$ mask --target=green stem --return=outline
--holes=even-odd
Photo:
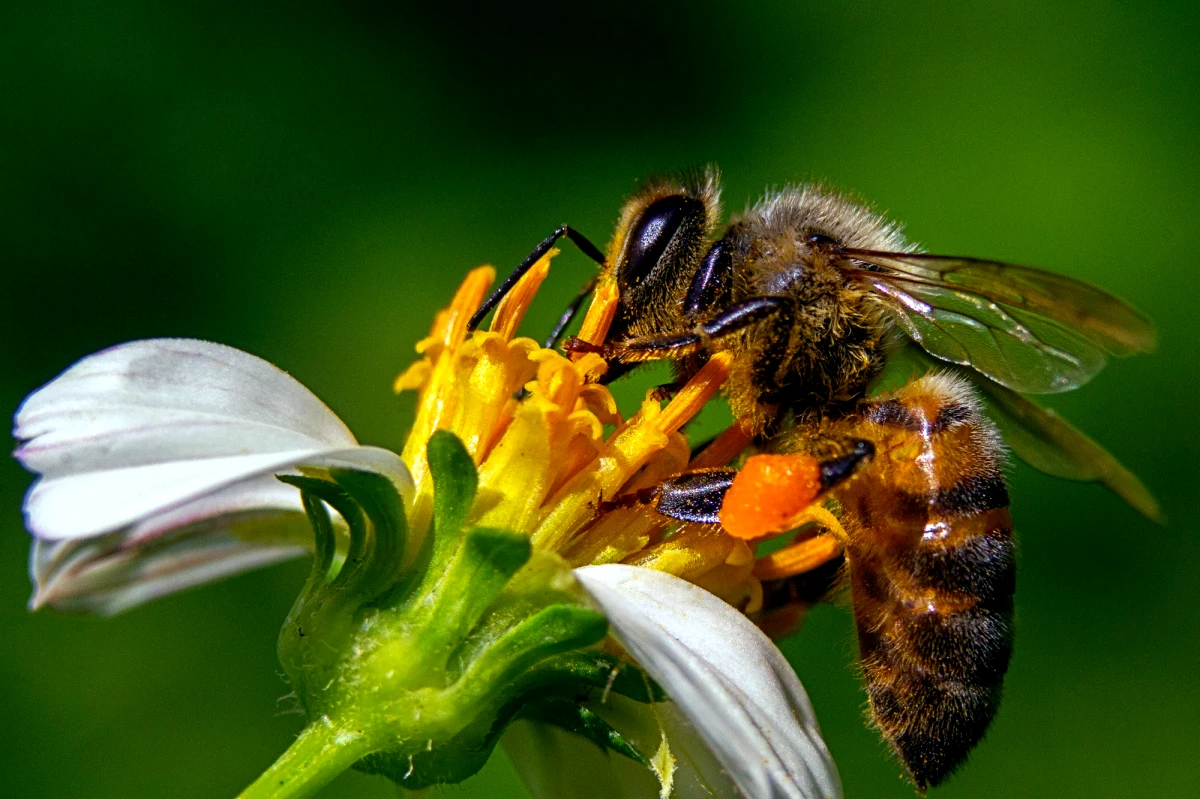
[[[361,758],[371,753],[373,747],[361,730],[348,730],[337,727],[324,716],[305,728],[291,745],[266,772],[240,794],[239,799],[296,799],[311,796]]]

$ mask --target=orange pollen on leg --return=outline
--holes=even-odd
[[[731,535],[746,541],[779,534],[794,528],[793,520],[814,501],[821,489],[819,462],[813,457],[802,455],[781,455],[766,454],[751,456],[740,470],[726,494],[719,515],[721,526]]]

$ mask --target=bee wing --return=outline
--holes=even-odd
[[[1010,389],[1026,393],[1055,393],[1077,388],[1098,373],[1110,355],[1122,356],[1153,349],[1156,337],[1151,323],[1128,305],[1095,287],[1066,277],[1026,267],[966,258],[849,249],[842,251],[850,260],[848,267],[889,300],[898,321],[910,337],[935,357],[974,369]]]
[[[1018,456],[1035,468],[1048,474],[1069,479],[1101,483],[1146,517],[1160,524],[1165,524],[1165,518],[1157,501],[1140,479],[1100,445],[1057,414],[1054,410],[1041,407],[1016,392],[987,380],[975,379],[975,384],[983,391],[992,411],[991,415],[1005,440]]]
[[[1039,406],[1025,397],[992,381],[969,369],[954,369],[969,379],[979,389],[988,405],[988,414],[1015,455],[1037,470],[1061,478],[1085,482],[1099,482],[1148,518],[1161,524],[1165,521],[1158,502],[1137,476],[1121,464],[1112,454],[1052,410]],[[917,346],[907,345],[890,357],[884,370],[869,389],[870,395],[895,390],[930,371],[942,368]]]

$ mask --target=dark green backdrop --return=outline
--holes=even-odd
[[[83,355],[119,341],[155,335],[196,336],[237,345],[289,369],[342,415],[363,441],[399,447],[412,410],[388,385],[464,270],[483,261],[509,267],[563,220],[602,240],[638,176],[714,160],[725,169],[727,206],[736,209],[771,184],[819,176],[876,201],[930,249],[1040,264],[1099,283],[1154,315],[1163,337],[1158,353],[1112,366],[1084,390],[1052,401],[1137,470],[1162,499],[1172,524],[1156,528],[1103,491],[1012,468],[1013,509],[1021,541],[1018,641],[1003,707],[985,743],[938,797],[1199,796],[1200,550],[1197,493],[1197,219],[1200,214],[1200,32],[1194,3],[1144,3],[886,3],[870,9],[784,2],[744,8],[696,2],[564,4],[542,12],[441,3],[396,10],[386,3],[161,3],[116,0],[106,3],[6,3],[0,13],[0,409],[13,410],[25,394]],[[27,539],[17,510],[29,477],[10,461],[0,462],[0,794],[25,797],[232,796],[283,750],[302,721],[287,710],[273,639],[305,569],[298,563],[178,596],[108,621],[25,612]],[[913,796],[862,717],[851,620],[845,608],[822,608],[785,648],[811,695],[850,797]],[[528,326],[539,332],[591,268],[579,254],[564,255]],[[444,792],[449,797],[522,796],[512,768],[498,755],[480,778]],[[389,784],[351,773],[325,791],[327,797],[390,797]]]

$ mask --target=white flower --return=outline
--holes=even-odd
[[[387,474],[406,497],[411,496],[412,480],[399,455],[359,444],[338,418],[300,383],[261,359],[221,345],[191,340],[164,339],[129,343],[84,359],[27,399],[16,416],[17,459],[40,476],[25,500],[26,524],[35,539],[31,567],[37,588],[32,604],[114,613],[162,594],[300,554],[312,543],[297,491],[273,476],[303,466],[344,466]],[[611,696],[610,716],[632,715],[664,733],[676,766],[670,779],[676,796],[835,797],[841,794],[835,767],[820,737],[812,709],[793,671],[773,644],[745,616],[711,594],[671,574],[631,566],[611,565],[577,568],[576,577],[607,616],[615,637],[675,702],[646,706]],[[512,728],[507,743],[538,797],[581,796],[614,784],[619,772],[634,766],[577,737],[528,724]],[[550,758],[564,749],[580,762],[602,757],[607,776],[584,780],[582,770]],[[645,780],[627,796],[654,796],[659,785]]]

